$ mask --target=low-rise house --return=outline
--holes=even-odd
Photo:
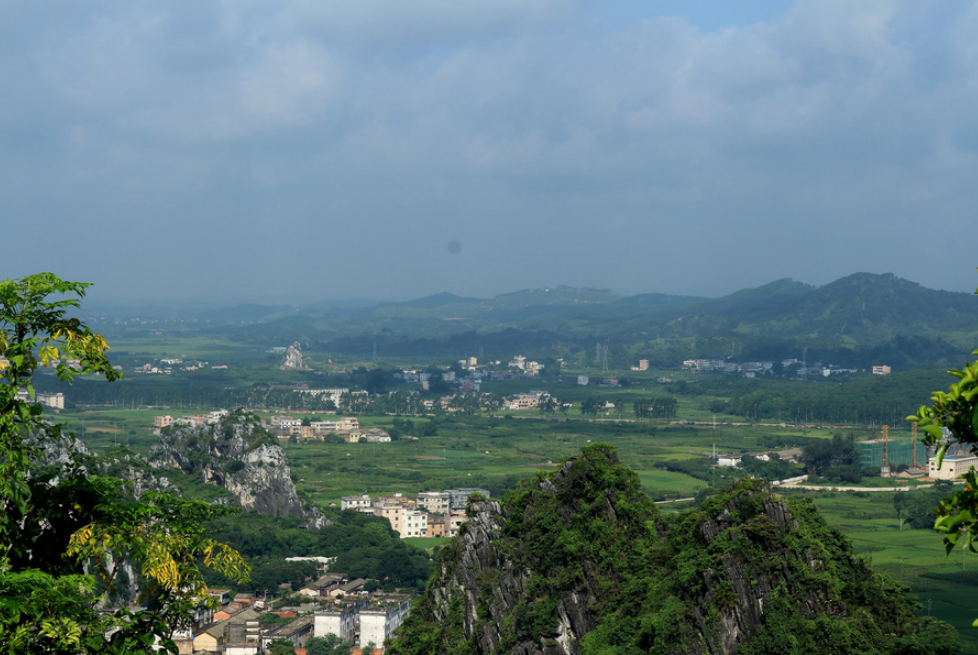
[[[443,491],[432,491],[428,492],[421,492],[417,494],[417,506],[431,513],[442,514],[447,514],[450,510],[450,494]]]
[[[374,503],[368,494],[363,494],[360,496],[345,496],[341,497],[341,510],[345,510],[349,509],[358,510],[362,508],[369,507]]]
[[[337,586],[329,591],[328,595],[333,598],[336,598],[341,596],[345,598],[362,590],[365,583],[366,584],[367,580],[363,578],[358,578],[351,581]]]
[[[451,537],[457,536],[460,527],[467,519],[466,513],[462,510],[453,510],[448,517],[448,536]]]
[[[427,528],[427,537],[448,537],[448,520],[445,515],[437,514],[429,514]]]
[[[420,510],[411,510],[403,512],[401,520],[401,529],[399,532],[400,538],[415,538],[428,536],[428,516],[427,512]]]
[[[268,646],[274,641],[279,639],[283,639],[291,643],[294,648],[302,647],[306,641],[313,633],[314,617],[308,616],[296,618],[296,619],[287,624],[277,626],[265,632],[261,638],[263,649],[267,650]]]
[[[202,652],[211,655],[223,653],[226,642],[226,624],[223,622],[216,622],[201,628],[194,633],[193,644],[193,652],[198,653]]]

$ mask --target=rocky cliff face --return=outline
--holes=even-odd
[[[185,472],[200,476],[201,481],[222,487],[235,496],[238,505],[244,509],[278,516],[283,515],[308,518],[318,525],[324,524],[322,514],[315,508],[306,509],[297,495],[286,456],[270,434],[261,427],[259,417],[243,412],[235,412],[212,425],[172,428],[164,431],[159,445],[153,448],[149,463],[159,468],[179,469]]]
[[[709,654],[806,652],[818,642],[820,652],[911,653],[956,652],[956,638],[950,626],[917,618],[915,605],[898,584],[872,572],[853,555],[844,537],[827,527],[810,504],[786,502],[774,497],[762,481],[745,481],[706,500],[697,511],[663,516],[640,490],[636,474],[621,467],[611,447],[597,445],[499,503],[484,501],[470,502],[470,518],[458,540],[442,549],[439,568],[390,649],[391,654],[448,652],[477,654],[576,655],[643,652]]]

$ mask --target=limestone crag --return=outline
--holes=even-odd
[[[853,553],[847,539],[826,525],[810,501],[790,502],[774,497],[765,481],[745,480],[704,500],[697,510],[663,515],[642,491],[637,475],[621,466],[612,448],[596,443],[549,475],[527,483],[500,503],[473,499],[459,537],[441,548],[438,569],[396,638],[388,642],[390,655],[420,655],[437,651],[465,655],[571,655],[643,652],[702,655],[798,652],[799,639],[813,639],[825,644],[821,652],[957,652],[951,627],[917,616],[917,607],[899,584],[875,573]]]
[[[323,524],[322,513],[315,508],[306,509],[297,494],[286,455],[272,435],[262,428],[259,417],[238,410],[212,424],[194,427],[184,426],[164,429],[159,445],[153,448],[149,463],[161,468],[179,469],[190,474],[199,475],[203,482],[220,486],[235,496],[238,505],[244,509],[274,515],[285,515],[309,519],[319,526]]]

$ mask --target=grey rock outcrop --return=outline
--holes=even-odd
[[[322,513],[316,507],[306,508],[297,494],[286,455],[272,435],[262,428],[259,418],[249,413],[238,411],[222,418],[214,424],[191,427],[176,427],[165,430],[158,445],[153,448],[150,458],[151,465],[161,468],[178,469],[194,475],[199,475],[202,482],[222,487],[234,496],[237,505],[244,509],[277,516],[284,515],[309,519],[316,526],[324,525]]]

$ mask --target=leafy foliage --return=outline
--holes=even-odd
[[[232,587],[238,590],[277,593],[279,583],[289,582],[296,591],[315,573],[315,566],[309,563],[284,561],[287,556],[324,556],[337,558],[332,564],[332,569],[346,572],[351,576],[383,581],[393,587],[422,589],[430,571],[430,560],[425,552],[401,540],[391,528],[387,520],[352,511],[338,513],[332,524],[315,531],[302,528],[298,519],[250,513],[217,518],[208,525],[209,532],[238,550],[254,568],[250,582],[238,585],[218,574],[209,574],[208,580],[214,585]]]
[[[98,374],[111,381],[122,377],[108,364],[106,340],[66,313],[83,297],[87,284],[66,282],[47,272],[0,283],[0,559],[0,647],[15,653],[140,653],[153,651],[157,643],[172,653],[177,650],[169,635],[186,621],[189,612],[205,598],[197,561],[238,579],[247,577],[248,567],[237,553],[204,533],[203,522],[228,510],[151,492],[132,500],[119,480],[88,475],[69,455],[67,463],[45,466],[45,449],[70,450],[74,439],[60,426],[43,421],[41,405],[28,402],[33,396],[33,375],[39,366],[53,367],[59,379],[70,383],[77,373]],[[134,612],[124,609],[106,615],[97,608],[115,589],[123,562],[135,562],[149,583],[143,588],[141,601],[152,602],[153,609]],[[85,564],[90,565],[95,575],[83,573]]]
[[[921,406],[916,415],[910,416],[907,420],[916,421],[923,431],[922,441],[928,446],[937,448],[937,461],[939,468],[948,449],[957,448],[978,452],[978,361],[968,363],[960,370],[947,371],[959,380],[945,392],[937,391],[932,394],[930,405]],[[935,512],[937,517],[933,527],[944,534],[943,538],[948,555],[960,542],[973,552],[978,552],[974,542],[978,536],[978,478],[973,468],[961,477],[965,480],[964,488],[951,494],[939,502]],[[978,355],[978,349],[971,354]]]
[[[308,655],[348,655],[352,647],[351,643],[343,641],[339,636],[332,634],[328,634],[323,637],[311,637],[306,641],[305,646]]]
[[[808,473],[818,476],[826,475],[833,467],[851,466],[859,462],[859,457],[853,444],[853,438],[837,433],[833,435],[832,440],[816,440],[804,446],[800,460],[806,467]]]

